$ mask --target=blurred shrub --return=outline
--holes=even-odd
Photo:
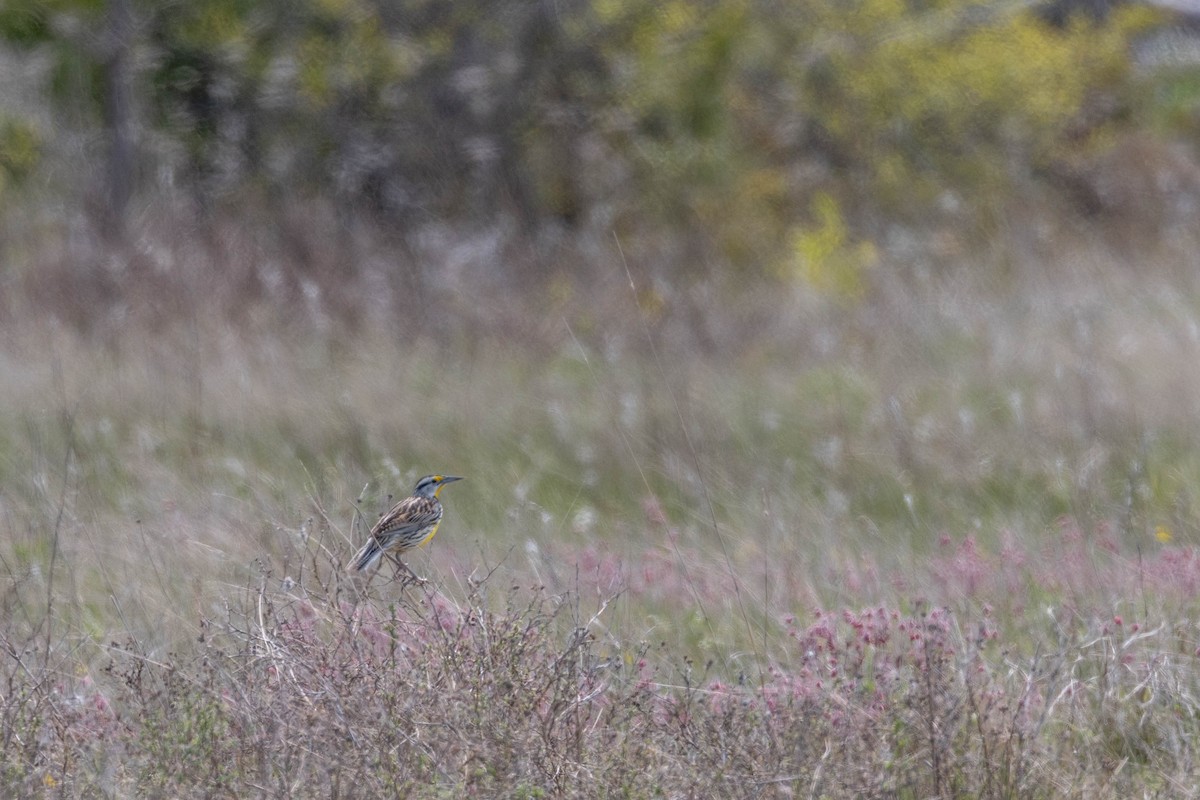
[[[800,252],[810,270],[837,250],[839,215],[851,208],[845,224],[878,236],[880,219],[927,220],[948,206],[979,218],[1029,186],[1031,176],[1063,151],[1102,147],[1120,121],[1131,82],[1128,39],[1153,19],[1151,11],[1126,9],[1101,22],[1079,16],[1056,28],[1026,6],[983,6],[961,0],[917,4],[894,0],[789,4],[736,0],[706,4],[676,3],[650,9],[637,2],[618,4],[638,20],[613,62],[621,64],[615,100],[628,119],[624,152],[634,163],[645,204],[670,224],[689,223],[736,263],[771,264]],[[790,235],[814,208],[820,233]],[[840,210],[830,203],[829,192],[845,198]]]
[[[921,209],[945,190],[1003,189],[1055,154],[1072,132],[1093,135],[1099,131],[1073,131],[1072,126],[1102,94],[1119,95],[1129,77],[1126,38],[1145,18],[1138,12],[1117,14],[1108,25],[1074,18],[1064,29],[1053,28],[1030,11],[998,12],[955,0],[934,5],[933,10],[915,16],[906,4],[889,0],[867,0],[849,17],[820,5],[826,31],[839,19],[848,22],[849,38],[824,48],[820,67],[797,76],[812,102],[817,122],[832,140],[840,158],[853,165],[893,211]]]
[[[4,197],[7,187],[24,179],[34,169],[39,157],[41,140],[35,128],[26,121],[16,118],[0,115],[0,200]]]
[[[816,289],[846,298],[857,298],[865,289],[865,273],[875,263],[877,256],[875,247],[870,242],[852,242],[842,211],[836,201],[827,194],[821,193],[813,200],[813,212],[816,219],[816,226],[796,229],[792,237],[793,257],[792,266],[795,273]]]

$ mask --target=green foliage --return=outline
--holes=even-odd
[[[876,248],[869,242],[853,242],[844,217],[836,201],[827,194],[821,193],[813,201],[814,226],[797,229],[792,236],[794,258],[790,270],[816,289],[840,297],[852,299],[860,297],[865,289],[866,272],[875,264],[877,257]]]
[[[33,125],[26,121],[8,116],[0,115],[0,199],[4,196],[7,186],[18,184],[28,176],[37,164],[40,156],[41,138]]]
[[[823,25],[845,22],[851,39],[828,47],[822,69],[797,76],[815,106],[813,114],[833,140],[840,154],[897,208],[947,187],[965,190],[1002,186],[1004,179],[1049,158],[1064,141],[1067,129],[1097,92],[1118,92],[1128,79],[1127,39],[1143,18],[1121,13],[1106,25],[1075,20],[1063,30],[1054,28],[1029,11],[972,15],[972,3],[947,2],[919,14],[897,0],[868,0],[855,5],[856,14],[821,6]]]
[[[26,0],[22,2],[13,0],[0,7],[0,37],[19,46],[28,47],[46,40],[51,36],[49,24],[52,6],[38,0]]]
[[[703,231],[722,253],[741,265],[773,259],[787,224],[791,191],[770,130],[772,121],[761,116],[772,111],[746,82],[751,75],[769,68],[770,53],[760,10],[754,2],[739,0],[735,2],[646,4],[635,2],[602,4],[601,16],[624,15],[625,38],[618,36],[606,44],[606,54],[616,68],[612,99],[621,112],[611,131],[620,138],[617,149],[632,162],[637,181],[635,209],[667,224]]]
[[[965,200],[970,211],[983,212],[1021,188],[1023,180],[1081,134],[1074,127],[1091,104],[1120,103],[1131,81],[1127,53],[1130,35],[1148,23],[1146,11],[1122,11],[1103,23],[1073,20],[1063,29],[1053,27],[1030,10],[989,10],[961,0],[918,5],[898,0],[823,1],[790,6],[742,0],[707,4],[670,3],[648,13],[636,2],[604,4],[605,15],[620,7],[631,18],[629,39],[610,43],[619,71],[615,100],[629,120],[623,151],[634,161],[648,204],[640,207],[675,224],[691,224],[736,264],[783,264],[780,275],[799,271],[815,284],[844,296],[859,292],[862,267],[871,261],[872,243],[851,244],[847,233],[876,212],[926,219],[949,189],[961,199],[987,196],[987,201]],[[846,217],[829,198],[833,189],[854,213]],[[1082,135],[1103,143],[1104,124]],[[803,223],[811,208],[816,227]]]

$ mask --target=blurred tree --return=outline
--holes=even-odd
[[[109,222],[119,230],[123,226],[126,210],[134,188],[134,124],[132,100],[131,43],[133,21],[131,0],[108,0],[106,9],[107,23],[107,37],[101,52],[101,70],[104,81],[102,114],[108,138],[107,175]]]
[[[311,198],[329,198],[346,217],[401,232],[431,218],[490,223],[500,215],[520,220],[526,232],[562,225],[613,225],[625,236],[666,234],[689,243],[679,263],[705,274],[715,262],[772,275],[814,275],[812,252],[825,264],[862,264],[885,219],[927,220],[952,206],[960,217],[983,216],[1027,185],[1066,150],[1102,146],[1119,118],[1129,84],[1127,41],[1146,13],[1126,8],[1104,14],[1069,14],[1051,24],[1025,3],[928,0],[459,0],[10,0],[0,8],[0,37],[18,46],[46,48],[54,60],[50,92],[64,117],[79,127],[106,131],[107,197],[119,217],[139,177],[166,175],[189,188],[203,207],[249,199],[282,220],[289,205]],[[808,253],[808,267],[796,269],[797,252]]]
[[[101,127],[106,142],[105,165],[106,187],[104,207],[107,221],[118,234],[135,181],[133,142],[134,129],[130,55],[132,24],[131,0],[48,0],[11,0],[0,6],[0,38],[22,49],[45,48],[52,52],[50,95],[59,107],[78,124]]]
[[[187,145],[189,174],[211,194],[252,180],[282,192],[325,192],[392,225],[443,214],[488,220],[500,207],[514,210],[532,225],[543,212],[542,202],[527,152],[542,143],[537,136],[545,96],[564,93],[572,70],[587,69],[593,62],[574,51],[563,30],[577,3],[468,1],[450,4],[428,0],[374,3],[365,0],[247,3],[199,0],[154,15],[148,38],[157,55],[152,70],[156,125]]]

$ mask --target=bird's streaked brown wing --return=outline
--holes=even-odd
[[[443,512],[441,504],[435,498],[417,497],[413,496],[402,500],[380,519],[372,529],[371,534],[385,550],[397,546],[411,546],[417,544],[421,533],[440,522]],[[408,541],[414,538],[418,541]]]

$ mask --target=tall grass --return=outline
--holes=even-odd
[[[1136,276],[1109,254],[1081,247],[1040,273],[1035,260],[995,283],[963,271],[910,274],[852,308],[803,293],[740,289],[707,306],[617,266],[610,286],[556,285],[515,314],[404,331],[364,320],[353,334],[318,324],[275,325],[265,311],[229,318],[218,308],[162,295],[180,316],[168,323],[132,295],[123,320],[89,328],[36,290],[6,306],[0,346],[0,698],[3,793],[21,796],[938,796],[1033,797],[1187,793],[1196,782],[1197,612],[1195,381],[1187,368],[1198,356],[1196,287],[1174,262],[1150,263]],[[368,584],[345,577],[341,566],[388,502],[432,469],[468,476],[444,494],[448,512],[439,536],[409,562],[429,583],[405,586],[386,569]],[[466,307],[486,297],[468,281],[443,295]]]

